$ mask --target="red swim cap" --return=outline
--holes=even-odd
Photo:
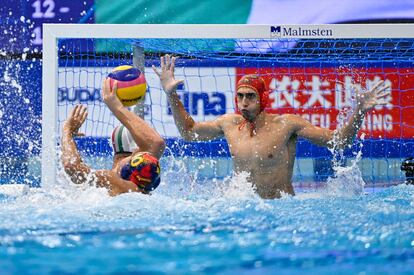
[[[252,89],[259,95],[260,101],[260,109],[259,113],[263,111],[269,104],[269,92],[266,88],[265,82],[262,77],[259,76],[254,74],[249,74],[244,76],[243,76],[238,82],[236,86],[236,92],[239,88],[244,87],[246,87]],[[235,94],[235,101],[236,113],[241,113],[238,109],[238,105],[237,94]]]

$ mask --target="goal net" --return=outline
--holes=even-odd
[[[45,24],[44,29],[43,66],[42,174],[42,184],[55,181],[58,164],[59,141],[62,124],[75,104],[87,104],[89,116],[81,130],[87,136],[77,140],[77,146],[92,167],[99,168],[110,166],[112,152],[110,138],[113,128],[119,124],[102,101],[100,93],[101,83],[113,68],[122,65],[134,65],[144,70],[148,85],[144,108],[145,120],[153,126],[167,141],[166,157],[182,157],[187,159],[194,173],[206,177],[224,177],[230,174],[232,169],[229,151],[225,139],[209,142],[187,143],[180,139],[167,99],[160,86],[159,79],[151,69],[152,65],[159,66],[159,57],[165,54],[177,55],[176,78],[186,80],[177,90],[186,110],[197,121],[212,120],[223,114],[234,112],[234,92],[237,81],[245,74],[255,73],[263,77],[270,91],[271,107],[266,111],[277,114],[293,113],[303,117],[315,125],[332,129],[336,129],[354,106],[354,84],[367,90],[381,80],[390,85],[391,95],[386,98],[387,104],[376,108],[367,114],[359,135],[364,137],[345,153],[345,158],[353,158],[358,151],[362,151],[362,158],[358,163],[365,181],[373,184],[401,182],[405,176],[400,170],[401,160],[414,154],[414,80],[413,76],[414,29],[412,25],[293,25],[289,26],[215,25],[81,25]],[[294,175],[295,182],[318,181],[323,180],[332,175],[332,154],[327,149],[315,146],[304,140],[299,140]]]

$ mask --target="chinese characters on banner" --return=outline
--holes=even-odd
[[[360,134],[365,133],[366,137],[377,138],[414,138],[414,76],[414,68],[356,68],[348,69],[332,67],[319,68],[314,66],[309,68],[245,68],[236,70],[236,82],[242,75],[255,73],[261,75],[271,91],[270,96],[270,107],[267,111],[271,113],[282,114],[290,113],[299,115],[310,121],[313,125],[332,129],[336,129],[341,117],[349,113],[354,107],[355,84],[365,90],[369,89],[379,81],[383,80],[390,86],[391,94],[385,98],[386,105],[377,107],[366,115]]]

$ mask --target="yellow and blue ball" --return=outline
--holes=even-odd
[[[118,82],[117,87],[118,85],[117,95],[123,105],[128,107],[135,105],[139,101],[143,100],[147,89],[147,85],[145,77],[143,73],[137,68],[127,65],[123,65],[115,68],[113,70],[109,75],[111,88],[112,88],[116,79]]]

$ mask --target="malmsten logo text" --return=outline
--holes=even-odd
[[[275,26],[271,26],[271,36],[274,37],[287,37],[291,36],[302,37],[310,37],[314,36],[331,37],[333,36],[333,30],[331,29],[319,28],[315,28],[293,27],[287,27]]]

